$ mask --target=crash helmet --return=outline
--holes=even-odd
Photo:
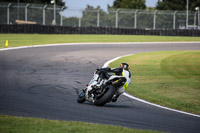
[[[126,63],[121,63],[120,66],[120,68],[122,68],[126,70],[129,70],[130,68],[130,66]]]

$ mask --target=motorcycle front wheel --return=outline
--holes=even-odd
[[[116,91],[115,87],[114,87],[111,85],[110,85],[105,88],[106,90],[106,91],[103,96],[99,97],[96,98],[94,102],[95,105],[98,106],[102,106],[106,104],[107,102],[111,101],[112,98]]]
[[[77,99],[78,104],[79,103],[82,103],[86,101],[85,94],[83,91],[82,93],[80,93]]]

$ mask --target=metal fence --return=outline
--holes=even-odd
[[[104,27],[121,28],[144,29],[186,29],[186,27],[194,29],[198,29],[198,23],[200,23],[200,13],[196,12],[189,12],[188,17],[188,26],[186,26],[186,11],[166,11],[152,10],[116,9],[109,9],[105,11],[101,9],[75,9],[67,8],[56,6],[55,11],[56,9],[56,25],[66,26],[79,27]],[[45,5],[31,4],[19,3],[21,4],[13,3],[0,3],[0,24],[15,24],[18,22],[15,20],[22,20],[26,22],[34,22],[38,24],[45,25],[50,25],[54,24],[54,9],[53,5]]]

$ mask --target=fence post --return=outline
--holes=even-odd
[[[99,27],[99,22],[100,24],[99,20],[100,22],[100,9],[98,9],[97,14],[97,27]]]
[[[61,21],[60,19],[60,24],[62,27],[63,23],[63,17],[60,13]],[[63,6],[61,9],[62,13],[65,7]]]
[[[79,18],[79,27],[81,27],[81,18]]]
[[[53,0],[50,2],[54,4],[54,18],[52,24],[52,25],[56,25],[57,24],[56,21],[56,0]]]
[[[115,27],[118,28],[118,13],[120,9],[117,9],[116,12],[116,16]]]
[[[189,0],[187,0],[186,3],[187,4],[186,7],[186,29],[188,29],[188,20],[189,10],[188,12],[189,8]]]
[[[56,21],[56,0],[54,0],[54,18],[55,26],[57,24]]]
[[[79,27],[81,27],[81,18],[79,18]]]
[[[198,7],[198,29],[200,29],[200,9]]]
[[[61,21],[60,19],[60,24],[62,27],[63,23],[63,17],[64,16],[60,15]]]
[[[173,29],[177,28],[176,27],[176,15],[177,11],[174,12],[173,25]]]
[[[196,27],[196,22],[197,20],[196,19],[197,13],[198,12],[194,13],[194,24]]]
[[[138,10],[136,10],[135,13],[135,17],[134,21],[135,19],[134,23],[134,27],[136,30],[137,26],[137,14]]]
[[[28,3],[25,7],[25,21],[27,21],[27,9],[29,5]]]
[[[47,6],[48,5],[44,5],[43,10],[43,25],[45,25],[45,10]]]
[[[11,3],[9,3],[7,7],[7,24],[11,23],[10,22],[10,18],[9,20],[10,16],[10,12],[9,8],[11,5]]]
[[[154,14],[153,27],[153,29],[156,29],[156,13],[159,11],[156,10],[155,9]]]

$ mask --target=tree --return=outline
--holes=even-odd
[[[87,6],[83,12],[81,13],[83,14],[81,22],[83,27],[92,26],[96,27],[97,25],[97,15],[99,10],[100,24],[99,22],[100,26],[108,27],[107,26],[108,21],[107,20],[107,16],[106,12],[101,9],[100,6],[99,6],[95,8],[93,6],[87,5]]]
[[[161,10],[186,10],[187,0],[172,0],[174,1],[170,0],[158,0],[156,7],[156,9]],[[195,9],[195,7],[199,7],[200,5],[200,0],[189,0],[189,9],[190,11],[194,11]]]
[[[113,4],[113,8],[121,8],[136,9],[145,9],[146,7],[145,2],[147,1],[145,0],[115,0]]]
[[[46,5],[51,4],[51,0],[19,0],[20,3],[27,3],[40,4],[48,4]],[[65,6],[65,2],[62,1],[64,0],[56,0],[56,5],[63,6]],[[0,0],[0,2],[13,3],[17,3],[17,0]]]
[[[72,17],[66,18],[68,17],[63,17],[63,25],[66,26],[78,27],[79,23],[79,18],[77,17]]]

